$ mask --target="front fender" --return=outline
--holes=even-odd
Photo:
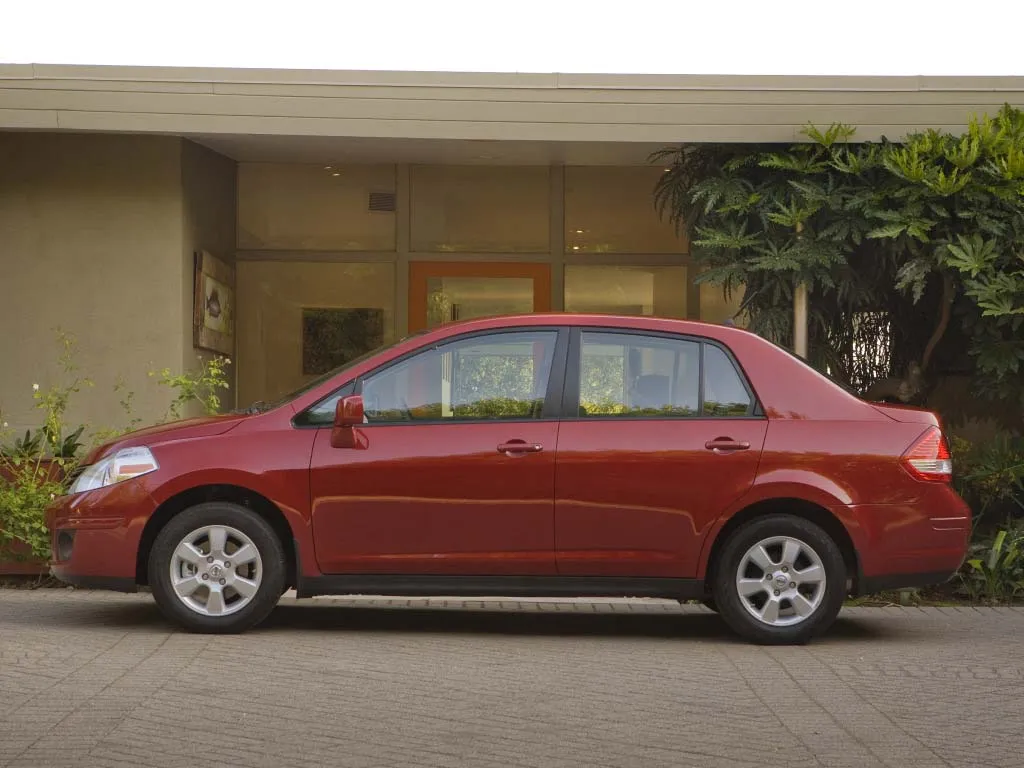
[[[310,519],[308,512],[308,481],[305,477],[292,479],[248,472],[243,470],[218,468],[198,470],[177,475],[152,490],[152,495],[157,505],[161,505],[175,497],[202,487],[217,486],[232,486],[260,495],[276,506],[285,519],[298,546],[299,568],[302,575],[319,575],[319,570],[315,560]]]

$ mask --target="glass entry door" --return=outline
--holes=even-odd
[[[488,316],[549,311],[551,298],[551,274],[549,265],[524,263],[415,262],[410,265],[409,316],[409,331],[413,332],[455,321]]]

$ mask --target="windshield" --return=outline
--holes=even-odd
[[[347,370],[356,366],[368,359],[390,348],[422,334],[427,331],[420,331],[388,344],[382,345],[344,363],[304,384],[300,387],[277,399],[269,402],[259,401],[251,405],[245,410],[249,412],[262,412],[277,408],[294,400]]]

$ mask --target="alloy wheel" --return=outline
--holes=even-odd
[[[178,599],[189,609],[204,616],[215,617],[230,615],[241,610],[253,600],[259,590],[263,577],[262,559],[256,546],[246,534],[236,528],[223,525],[211,525],[195,529],[184,537],[174,549],[170,564],[171,586]]]
[[[807,620],[820,606],[826,593],[826,575],[822,559],[814,549],[802,540],[789,536],[774,536],[760,541],[748,549],[740,560],[735,577],[735,586],[741,603],[747,612],[761,623],[775,627],[793,626]]]

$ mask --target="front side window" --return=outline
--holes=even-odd
[[[696,340],[585,330],[581,335],[579,367],[579,417],[698,417],[747,416],[753,412],[754,402],[730,357],[718,346]]]
[[[368,423],[394,423],[424,421],[462,421],[541,418],[558,334],[554,331],[530,331],[492,334],[462,339],[426,350],[366,378],[362,386],[365,414]]]

